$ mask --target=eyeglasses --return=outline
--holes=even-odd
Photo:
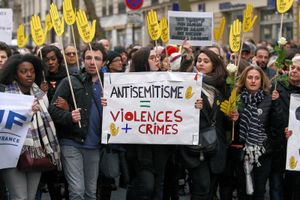
[[[94,58],[92,56],[87,56],[86,55],[85,60],[92,60]],[[100,57],[94,57],[95,60],[98,61],[102,61],[102,58]]]
[[[70,56],[75,56],[76,54],[76,52],[67,52],[69,53],[65,53],[65,55]]]

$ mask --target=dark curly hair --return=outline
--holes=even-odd
[[[32,64],[34,66],[35,72],[35,83],[39,86],[42,82],[44,79],[43,75],[43,71],[46,67],[45,63],[39,58],[35,56],[30,54],[24,54],[26,55],[17,54],[19,55],[14,55],[10,57],[9,58],[4,65],[4,69],[0,77],[0,83],[7,85],[11,84],[16,78],[17,70],[19,65],[24,62],[28,62]]]
[[[139,72],[150,71],[150,68],[148,60],[150,54],[151,48],[147,47],[143,47],[136,51],[132,58],[130,69],[131,72]]]
[[[105,50],[105,49],[102,44],[93,42],[92,44],[91,42],[91,48],[93,51],[97,51],[99,50],[102,54],[103,58],[103,62],[104,64],[107,58],[107,54]],[[88,45],[86,45],[82,51],[82,59],[85,60],[85,55],[86,51],[90,50],[90,46]]]
[[[10,47],[5,43],[1,41],[0,42],[0,50],[5,51],[7,55],[7,57],[10,57],[12,55],[12,51]]]

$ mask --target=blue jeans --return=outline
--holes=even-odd
[[[78,148],[73,146],[61,145],[62,155],[62,162],[65,175],[66,179],[68,183],[69,195],[70,200],[96,200],[97,180],[99,171],[100,149],[88,149]]]

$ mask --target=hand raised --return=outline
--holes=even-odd
[[[30,23],[31,35],[34,42],[37,46],[40,46],[44,44],[45,43],[47,30],[44,31],[41,24],[40,17],[36,15],[32,16]]]
[[[150,36],[151,39],[154,40],[158,40],[160,38],[161,34],[161,29],[159,24],[158,21],[157,15],[155,11],[151,10],[150,10],[147,15],[146,20],[147,18],[147,24],[148,32]]]
[[[51,18],[50,14],[47,14],[45,18],[45,22],[46,28],[44,28],[48,31],[50,31],[53,27]]]
[[[76,22],[79,33],[82,39],[85,43],[90,43],[93,39],[95,35],[96,27],[96,20],[93,20],[92,25],[91,27],[88,21],[85,13],[83,10],[79,10],[77,13]]]
[[[234,52],[238,52],[240,48],[241,32],[241,23],[237,18],[230,27],[230,32],[229,41],[230,49]]]
[[[76,15],[73,9],[72,2],[72,0],[64,0],[63,3],[63,14],[65,22],[69,25],[73,25],[75,23],[76,19]]]
[[[161,35],[161,40],[165,43],[167,43],[169,39],[169,32],[167,19],[164,17],[162,17],[160,21]]]
[[[26,44],[28,40],[29,36],[30,35],[25,35],[25,31],[24,26],[23,24],[20,24],[17,30],[17,44],[19,48],[23,48]]]
[[[226,23],[226,21],[225,17],[222,17],[220,21],[220,22],[219,26],[214,28],[214,37],[215,41],[217,41],[221,39],[223,35]]]
[[[287,12],[292,6],[294,1],[295,0],[276,0],[276,3],[277,11],[282,14],[283,13]]]
[[[61,19],[58,12],[56,4],[52,3],[50,6],[50,14],[52,21],[53,26],[55,31],[58,36],[62,36],[62,35],[64,32],[64,20]]]
[[[245,11],[244,9],[243,25],[243,32],[249,32],[253,26],[257,18],[256,14],[253,18],[253,5],[251,4],[247,4]]]

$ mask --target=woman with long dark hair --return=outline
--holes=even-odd
[[[29,151],[30,155],[36,158],[40,158],[42,154],[51,158],[52,163],[56,164],[59,169],[61,169],[60,154],[60,150],[57,138],[56,137],[56,130],[47,109],[48,103],[48,99],[44,92],[39,87],[39,86],[43,80],[42,70],[44,69],[44,64],[38,57],[27,54],[25,55],[15,55],[10,57],[5,64],[5,68],[1,77],[0,78],[0,83],[4,85],[4,91],[2,92],[27,95],[31,95],[35,97],[35,100],[32,105],[33,117],[31,121],[31,125],[27,133],[26,139],[21,152]],[[41,170],[27,171],[22,171],[17,168],[9,168],[7,169],[2,169],[1,173],[10,195],[10,199],[14,200],[21,199],[34,200],[41,174]]]

